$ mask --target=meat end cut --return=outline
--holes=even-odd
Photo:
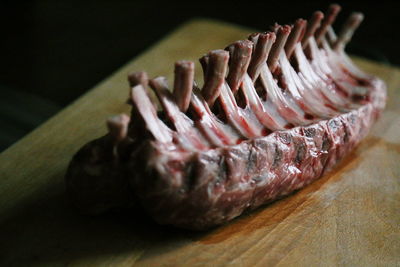
[[[362,14],[353,12],[337,36],[331,26],[340,9],[339,5],[331,5],[326,14],[316,11],[309,21],[299,19],[292,25],[276,25],[271,32],[251,34],[248,39],[235,42],[223,50],[213,50],[199,59],[205,76],[202,88],[194,82],[194,63],[189,61],[176,61],[173,90],[169,90],[166,78],[160,76],[150,80],[145,72],[135,72],[128,76],[131,88],[129,102],[132,106],[131,116],[119,115],[107,120],[110,133],[89,143],[79,150],[70,163],[66,176],[67,192],[76,206],[85,213],[96,214],[112,209],[122,209],[139,202],[158,223],[185,228],[201,230],[225,223],[243,213],[287,195],[321,177],[361,141],[384,108],[386,99],[386,86],[381,80],[365,73],[355,66],[345,52],[345,46],[362,20]],[[163,110],[157,112],[157,106],[149,96],[147,86],[152,88]]]

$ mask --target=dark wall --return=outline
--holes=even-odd
[[[0,86],[9,90],[34,95],[58,107],[63,107],[78,97],[116,69],[182,23],[193,17],[209,17],[243,25],[257,29],[265,30],[276,21],[282,24],[292,22],[299,17],[308,18],[315,9],[325,10],[329,2],[317,1],[265,1],[261,2],[243,1],[236,3],[232,1],[210,3],[202,1],[181,3],[158,4],[154,1],[30,1],[20,2],[16,1],[2,2],[0,12],[0,30],[2,37],[0,44],[1,61],[0,70]],[[375,1],[370,3],[364,1],[347,3],[339,1],[343,5],[343,10],[338,20],[339,25],[351,11],[359,10],[365,13],[366,19],[353,39],[350,49],[353,53],[394,64],[400,64],[399,37],[397,33],[397,18],[400,5],[398,1],[389,2]]]

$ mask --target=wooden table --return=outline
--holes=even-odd
[[[145,69],[152,75],[167,75],[171,81],[174,61],[181,59],[195,60],[209,50],[224,47],[232,41],[245,38],[252,30],[219,22],[206,20],[194,20],[187,23],[112,75],[89,92],[0,155],[0,266],[25,265],[51,266],[66,265],[103,266],[108,265],[137,266],[219,266],[229,264],[236,266],[291,266],[393,266],[400,264],[400,70],[361,59],[354,59],[365,70],[381,77],[387,82],[389,89],[387,109],[370,134],[355,151],[338,166],[335,171],[293,195],[209,232],[199,233],[178,230],[156,225],[140,211],[93,218],[81,216],[71,207],[65,196],[63,178],[68,163],[74,153],[86,142],[105,133],[105,120],[108,116],[122,112],[129,113],[129,108],[124,102],[128,96],[127,72]]]

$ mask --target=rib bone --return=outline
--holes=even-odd
[[[182,112],[186,112],[188,108],[190,103],[190,99],[193,86],[194,72],[194,63],[189,61],[179,61],[175,63],[175,70],[174,89],[173,93],[179,108]]]
[[[270,52],[272,46],[276,38],[275,34],[271,32],[272,33],[263,33],[250,36],[249,38],[254,44],[254,52],[252,57],[248,68],[248,72],[254,83],[259,76],[261,69],[262,65],[266,64],[267,58]]]
[[[288,58],[290,59],[297,43],[301,40],[304,34],[305,29],[306,25],[306,21],[302,19],[298,19],[295,23],[291,32],[291,33],[288,38],[285,47],[285,51]]]
[[[229,57],[229,52],[222,50],[214,50],[209,53],[204,60],[201,61],[203,65],[203,69],[205,74],[205,78],[204,85],[202,89],[202,93],[209,106],[211,107],[220,94],[220,89],[225,80],[227,69]]]
[[[308,45],[308,41],[310,37],[314,36],[315,33],[318,28],[320,27],[321,23],[322,20],[324,16],[322,12],[320,11],[315,11],[313,15],[308,23],[306,31],[301,41],[302,43],[303,48],[306,48]]]
[[[315,34],[315,38],[317,42],[317,44],[320,44],[326,33],[329,27],[332,25],[336,18],[338,13],[340,12],[341,8],[340,6],[336,4],[332,4],[329,8],[327,14],[321,24],[321,25]]]
[[[333,49],[340,49],[344,50],[345,45],[350,41],[355,31],[358,27],[362,21],[364,17],[362,13],[353,13],[348,19],[344,25],[336,41],[333,46]]]
[[[272,73],[274,72],[277,66],[278,61],[280,53],[281,53],[285,45],[287,39],[291,31],[291,27],[287,25],[278,28],[277,33],[277,37],[275,42],[272,48],[267,61],[269,67]]]

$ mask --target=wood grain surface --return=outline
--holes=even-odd
[[[126,213],[118,213],[92,218],[79,215],[71,206],[65,196],[63,177],[68,163],[74,153],[86,142],[105,133],[105,119],[111,115],[123,112],[128,113],[130,108],[124,103],[128,94],[127,72],[146,69],[151,76],[166,75],[171,81],[174,61],[181,59],[196,60],[210,49],[223,48],[232,41],[245,38],[252,30],[214,21],[198,19],[190,21],[120,69],[89,92],[0,155],[0,266],[133,266],[221,266],[229,264],[237,266],[400,266],[400,70],[361,59],[355,59],[358,65],[368,72],[378,75],[387,82],[389,94],[387,108],[367,138],[331,173],[291,196],[236,219],[228,224],[204,233],[195,233],[157,225],[138,208]],[[198,80],[202,74],[196,64]]]

